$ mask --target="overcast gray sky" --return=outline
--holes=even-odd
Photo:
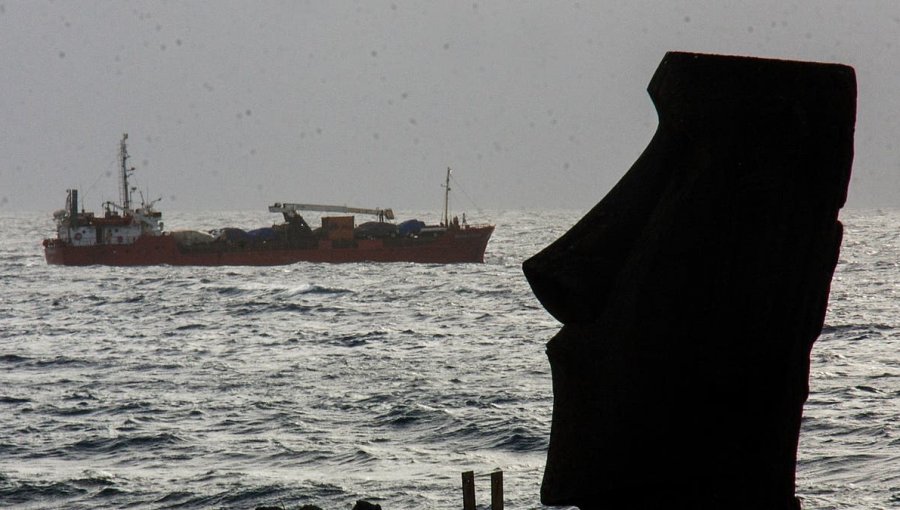
[[[900,2],[894,1],[415,1],[92,1],[0,0],[0,211],[49,211],[62,207],[67,187],[80,187],[88,209],[98,210],[102,200],[117,199],[117,148],[122,132],[129,132],[135,184],[151,198],[163,197],[162,210],[262,210],[273,201],[299,201],[403,209],[439,209],[445,168],[451,166],[459,185],[454,200],[459,209],[588,208],[598,201],[632,164],[653,135],[657,117],[645,89],[664,52],[675,50],[837,62],[855,66],[859,85],[856,154],[850,197],[851,207],[900,206]]]

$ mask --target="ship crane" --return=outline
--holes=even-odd
[[[374,209],[327,205],[292,203],[276,203],[268,208],[269,212],[276,213],[282,213],[287,221],[289,215],[296,214],[297,211],[309,211],[339,213],[371,215],[377,216],[382,223],[385,219],[393,221],[394,215],[391,208],[383,209],[378,208]]]

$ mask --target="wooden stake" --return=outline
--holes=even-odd
[[[474,472],[472,471],[462,472],[463,505],[463,510],[475,510],[475,504]]]
[[[503,471],[495,471],[491,473],[491,510],[503,510],[504,506],[503,499]]]

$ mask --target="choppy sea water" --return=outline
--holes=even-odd
[[[70,268],[45,265],[39,241],[53,230],[49,214],[3,212],[0,256],[0,508],[254,508],[258,506],[315,504],[325,509],[349,508],[361,498],[391,509],[448,509],[461,507],[460,472],[503,470],[506,508],[540,509],[539,489],[549,434],[553,394],[544,345],[559,327],[533,297],[521,272],[521,262],[560,235],[582,215],[578,212],[487,212],[497,226],[483,264],[439,265],[389,264],[303,264],[263,268],[224,267]],[[845,211],[846,234],[824,332],[813,350],[810,400],[806,407],[799,452],[798,491],[806,509],[899,507],[900,499],[900,211]],[[271,216],[232,212],[166,214],[169,228],[255,227],[271,223]],[[488,507],[489,480],[475,480],[479,503]]]

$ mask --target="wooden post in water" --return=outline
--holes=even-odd
[[[463,510],[475,510],[475,500],[474,477],[474,472],[472,471],[462,472],[463,505]]]
[[[504,506],[503,499],[503,473],[500,469],[487,474],[479,474],[478,477],[485,477],[489,475],[491,480],[491,510],[503,510]],[[475,510],[476,501],[475,496],[474,480],[476,475],[472,471],[462,472],[463,506],[463,510]]]
[[[491,510],[503,510],[504,506],[503,499],[503,471],[498,470],[491,473]]]

